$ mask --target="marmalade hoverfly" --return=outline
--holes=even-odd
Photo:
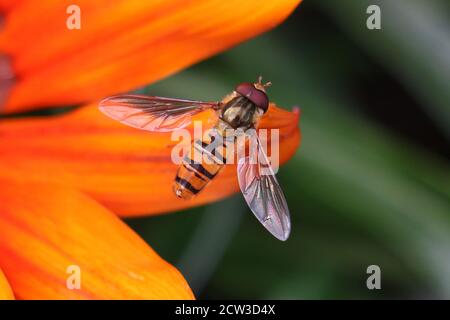
[[[192,120],[192,116],[209,109],[215,110],[217,117],[214,130],[223,136],[228,129],[242,129],[241,133],[248,129],[256,128],[261,117],[268,109],[269,101],[265,89],[270,83],[262,84],[260,76],[257,83],[242,83],[236,86],[235,90],[220,101],[210,102],[139,95],[119,95],[106,98],[99,103],[99,109],[108,116],[125,124],[136,128],[153,132],[168,132],[183,128],[189,125]],[[238,159],[237,173],[240,188],[249,207],[264,227],[277,238],[284,241],[289,237],[291,227],[289,211],[286,200],[269,162],[265,151],[261,146],[260,140],[256,137],[258,161],[254,164],[247,155]],[[206,162],[195,162],[187,155],[180,166],[176,175],[174,185],[174,192],[178,198],[189,199],[199,193],[219,172],[224,165],[226,157],[219,152],[211,153],[207,148],[212,139],[192,142],[191,149],[191,155],[198,153],[206,154],[210,161]]]

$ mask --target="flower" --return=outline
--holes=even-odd
[[[162,259],[141,239],[111,212],[92,199],[77,190],[59,185],[24,183],[17,183],[2,180],[0,226],[1,233],[0,250],[1,266],[18,298],[27,299],[39,298],[52,299],[64,298],[73,299],[87,298],[92,299],[132,299],[145,298],[168,299],[192,299],[193,295],[185,280],[177,270]],[[67,271],[70,266],[80,267],[81,290],[70,290],[66,284],[69,275]]]
[[[125,216],[166,212],[215,201],[238,191],[236,168],[230,166],[225,168],[217,178],[213,180],[207,190],[188,202],[178,200],[174,195],[171,187],[161,188],[172,185],[177,167],[170,159],[170,151],[176,142],[172,142],[169,134],[153,134],[125,126],[100,114],[96,105],[88,105],[76,111],[60,116],[49,118],[44,117],[9,120],[0,124],[0,168],[8,168],[0,171],[0,178],[21,182],[26,172],[26,180],[43,183],[48,182],[72,186],[88,194],[113,211]],[[298,114],[286,111],[272,105],[269,111],[260,124],[264,128],[280,128],[280,162],[284,163],[293,155],[299,144]],[[207,118],[208,114],[204,114],[199,117]]]
[[[171,142],[168,134],[152,134],[124,126],[106,117],[99,112],[95,103],[87,103],[74,111],[51,117],[4,118],[0,120],[0,272],[0,298],[12,298],[11,290],[18,299],[190,299],[195,297],[179,271],[165,261],[117,217],[164,213],[219,200],[239,190],[234,168],[228,165],[207,190],[191,201],[176,200],[171,188],[176,169],[170,158]],[[3,28],[0,32],[0,51],[4,54],[0,62],[0,96],[5,98],[3,111],[9,113],[50,106],[78,104],[148,84],[270,28],[287,16],[299,1],[249,1],[245,2],[204,0],[198,1],[147,2],[134,0],[110,2],[105,0],[91,1],[83,0],[77,1],[82,13],[82,30],[66,30],[65,23],[67,1],[43,1],[36,7],[36,1],[23,0],[19,2],[1,1],[0,8],[7,12]],[[272,104],[261,122],[261,128],[280,128],[280,162],[284,164],[294,153],[301,139],[298,125],[299,113],[282,110]],[[81,289],[72,289],[67,285],[71,265],[80,269]],[[208,113],[196,115],[196,120],[206,121]],[[204,12],[214,18],[205,19]]]
[[[6,112],[56,105],[85,103],[113,94],[130,90],[155,81],[272,28],[286,18],[298,4],[299,0],[264,1],[210,0],[187,1],[183,0],[161,1],[119,0],[112,2],[108,0],[79,0],[75,2],[81,9],[81,30],[70,30],[66,28],[66,8],[74,1],[41,1],[23,0],[13,6],[5,18],[3,29],[0,35],[0,51],[11,58],[16,81],[4,106]]]
[[[9,284],[6,278],[1,270],[0,271],[0,300],[10,300],[14,298],[13,293]]]

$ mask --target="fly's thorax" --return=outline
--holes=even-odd
[[[222,110],[220,115],[220,119],[227,123],[230,127],[234,129],[241,128],[245,130],[253,126],[257,118],[258,113],[258,107],[251,101],[247,98],[243,96],[237,96],[226,103]]]

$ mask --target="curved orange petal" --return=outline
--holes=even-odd
[[[221,199],[238,191],[236,168],[232,166],[226,166],[204,191],[192,200],[186,201],[176,198],[173,193],[172,186],[177,168],[170,158],[172,148],[178,142],[172,142],[169,134],[156,134],[128,127],[106,117],[97,109],[96,105],[90,105],[63,116],[28,119],[7,120],[0,123],[0,176],[17,181],[29,180],[43,182],[50,182],[72,186],[84,191],[115,212],[124,215],[151,214],[177,210]],[[269,110],[261,122],[260,128],[280,128],[280,164],[292,157],[299,145],[300,133],[298,126],[299,112],[289,112],[271,105]],[[209,114],[199,114],[196,119],[206,122]]]
[[[70,188],[60,186],[14,183],[1,179],[0,201],[0,265],[8,279],[17,298],[27,299],[193,299],[192,292],[181,274],[172,266],[163,260],[127,226],[112,213],[85,195]],[[68,289],[67,281],[74,286],[73,281],[79,267],[81,289]]]
[[[272,28],[288,16],[301,0],[258,1],[218,0],[187,1],[183,0],[163,1],[119,0],[113,2],[108,0],[79,0],[75,2],[81,8],[81,30],[68,30],[66,26],[66,9],[73,1],[37,1],[24,0],[20,6],[15,6],[6,17],[5,24],[0,34],[0,51],[12,57],[13,68],[18,78],[5,105],[5,111],[9,112],[49,105],[77,104],[132,89],[155,81]]]
[[[8,282],[1,269],[0,270],[0,300],[10,300],[14,299],[14,296],[10,286]]]
[[[0,0],[0,14],[2,14],[2,15],[7,12],[13,8],[13,6],[17,5],[24,0]],[[0,19],[2,18],[0,15]]]

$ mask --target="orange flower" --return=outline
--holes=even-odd
[[[170,189],[177,169],[170,159],[172,143],[169,134],[153,134],[127,127],[106,117],[92,103],[60,116],[11,119],[0,119],[0,267],[0,298],[41,299],[190,299],[194,297],[182,275],[172,266],[163,260],[115,215],[126,216],[163,213],[219,200],[238,191],[236,169],[228,165],[203,193],[191,201],[177,200]],[[68,30],[65,26],[65,9],[72,1],[47,0],[39,3],[29,0],[14,1],[0,0],[0,10],[7,13],[0,35],[0,97],[8,97],[3,107],[7,113],[47,106],[75,104],[132,89],[156,80],[268,29],[283,20],[299,1],[292,0],[247,2],[205,0],[188,2],[182,1],[77,1],[82,13],[81,30]],[[298,127],[299,113],[282,110],[272,104],[261,122],[261,128],[280,128],[280,162],[284,163],[293,155],[299,145],[300,135]],[[79,269],[81,288],[71,288],[67,282],[71,275],[71,265]],[[203,113],[195,117],[206,124],[209,114]],[[11,73],[16,77],[10,85]]]
[[[162,259],[142,240],[112,213],[85,195],[70,188],[59,186],[5,182],[0,193],[1,210],[0,219],[1,240],[0,245],[0,263],[18,298],[75,299],[85,298],[94,299],[135,299],[142,298],[165,299],[189,299],[193,297],[192,292],[179,272]],[[81,289],[69,289],[66,283],[69,276],[66,269],[71,266],[80,267]]]
[[[6,278],[1,270],[0,271],[0,300],[9,300],[14,299],[14,297],[10,286]]]
[[[23,181],[25,171],[27,180],[39,182],[49,182],[71,186],[80,189],[93,197],[113,211],[123,215],[133,215],[159,213],[177,210],[221,199],[239,190],[236,175],[236,168],[232,166],[226,167],[207,189],[191,201],[182,201],[176,198],[171,187],[177,168],[170,158],[171,148],[176,144],[170,140],[170,134],[154,134],[125,126],[100,114],[96,105],[89,105],[69,114],[48,119],[44,118],[10,120],[0,124],[0,168],[8,168],[0,171],[0,176],[13,181]],[[280,128],[280,162],[284,163],[293,155],[299,144],[298,113],[292,113],[272,106],[260,125],[264,128]],[[205,118],[208,114],[199,116]]]
[[[81,30],[66,29],[66,8],[74,2],[67,0],[40,1],[22,0],[20,5],[15,4],[6,17],[0,37],[0,51],[12,57],[13,69],[17,80],[4,107],[6,112],[10,112],[52,105],[74,104],[86,102],[119,92],[127,91],[160,79],[181,69],[265,31],[280,23],[296,7],[300,0],[263,1],[211,0],[187,1],[183,0],[161,1],[121,0],[79,0],[75,2],[81,9]]]

